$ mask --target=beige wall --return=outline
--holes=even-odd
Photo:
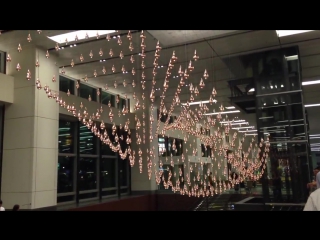
[[[0,102],[9,103],[13,103],[14,99],[14,77],[4,74],[0,73]]]
[[[44,51],[30,45],[24,47],[21,53],[15,51],[11,53],[12,61],[7,67],[7,73],[14,78],[14,104],[6,106],[4,130],[1,196],[5,208],[11,208],[15,204],[19,204],[22,209],[32,209],[52,206],[56,205],[57,183],[57,168],[58,136],[58,105],[52,100],[48,98],[43,90],[40,91],[35,88],[35,81],[39,77],[43,86],[47,83],[54,91],[59,89],[59,82],[53,83],[51,80],[54,74],[58,76],[58,69],[55,65],[55,60],[53,55],[47,60]],[[32,78],[29,82],[26,78],[26,74],[28,69],[32,72]],[[16,66],[18,62],[22,66],[21,72],[16,71]],[[35,64],[37,58],[39,59],[40,67],[36,69]]]

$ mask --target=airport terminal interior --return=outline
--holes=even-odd
[[[9,211],[17,204],[22,211],[302,211],[309,196],[314,189],[310,184],[315,181],[315,175],[320,164],[320,125],[317,117],[320,107],[320,31],[316,30],[0,30],[0,206]]]

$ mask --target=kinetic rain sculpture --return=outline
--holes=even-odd
[[[209,76],[208,72],[204,68],[203,77],[197,82],[190,82],[190,77],[195,68],[193,62],[199,60],[196,50],[188,65],[184,70],[180,64],[178,72],[180,78],[169,111],[165,106],[164,101],[174,66],[179,62],[174,50],[168,65],[160,99],[159,114],[155,132],[152,131],[155,120],[152,115],[146,120],[146,101],[151,101],[150,111],[154,109],[156,79],[158,64],[162,49],[158,41],[155,50],[153,64],[153,76],[151,92],[146,92],[146,79],[151,77],[144,74],[145,64],[146,35],[141,30],[140,37],[141,78],[140,83],[133,80],[131,84],[135,88],[137,84],[141,84],[142,96],[136,96],[135,92],[132,97],[135,101],[134,110],[143,109],[142,120],[135,116],[136,136],[136,143],[139,149],[131,149],[132,138],[128,120],[118,126],[113,123],[112,130],[113,142],[108,135],[105,124],[102,118],[99,127],[94,121],[100,118],[104,110],[102,105],[95,113],[89,113],[86,107],[81,103],[79,108],[59,97],[59,92],[52,91],[48,85],[42,86],[40,80],[36,79],[36,86],[39,90],[43,89],[49,98],[55,100],[60,106],[65,108],[75,116],[105,144],[109,146],[111,150],[118,153],[121,159],[128,159],[132,168],[135,164],[138,157],[139,170],[142,174],[143,162],[147,162],[148,175],[150,180],[153,176],[158,184],[162,182],[165,188],[172,187],[172,191],[177,191],[184,195],[195,196],[207,196],[221,193],[246,179],[257,180],[261,177],[265,169],[270,145],[268,138],[264,143],[263,139],[257,144],[253,138],[247,151],[242,149],[243,138],[236,149],[236,143],[239,139],[238,132],[234,132],[230,145],[223,145],[223,135],[229,135],[232,121],[228,121],[224,124],[220,123],[224,109],[222,104],[215,120],[212,116],[205,116],[209,109],[206,104],[200,103],[195,109],[191,109],[190,104],[204,87]],[[162,168],[163,163],[161,159],[157,160],[154,147],[149,149],[149,142],[158,141],[158,135],[167,135],[172,130],[180,130],[185,134],[183,139],[186,144],[190,136],[197,138],[205,146],[210,146],[211,152],[211,161],[216,163],[218,169],[223,169],[223,176],[230,176],[224,180],[217,176],[217,169],[211,169],[213,164],[205,162],[200,156],[197,163],[190,163],[183,179],[183,169],[179,169],[180,178],[175,181],[171,179],[177,175],[169,170],[169,176],[165,179]],[[187,103],[182,105],[181,111],[173,123],[169,123],[170,117],[177,106],[181,106],[179,95],[186,84],[186,80],[189,80],[190,99]],[[114,114],[125,115],[129,113],[128,105],[116,113],[109,100],[108,108],[110,121],[113,121]],[[191,174],[199,163],[201,170],[206,163],[211,166],[203,177],[199,173],[192,179]],[[208,101],[210,105],[217,103],[216,97],[217,93],[214,87]],[[197,156],[197,140],[189,145],[193,156]],[[128,31],[127,38],[129,45],[129,50],[133,51],[132,33]],[[97,77],[99,71],[105,74],[109,71],[103,66],[101,70],[93,69],[93,76]],[[164,125],[160,130],[160,119],[162,115],[168,115]],[[126,137],[117,135],[117,129],[122,129],[127,133]],[[29,69],[25,69],[27,81],[31,79],[32,73]],[[182,153],[180,159],[186,169],[186,156]],[[128,146],[123,152],[119,142],[125,142]],[[232,169],[239,176],[235,178],[227,172]],[[77,57],[81,63],[85,60],[84,53]],[[123,65],[121,69],[122,73],[128,73],[127,67]],[[118,44],[122,45],[122,40],[119,34],[116,39]],[[111,58],[116,54],[111,48],[108,53]],[[172,150],[177,151],[177,144],[173,140]],[[212,127],[218,125],[213,133],[207,134]],[[24,68],[17,63],[16,70],[20,71]],[[133,66],[130,73],[135,77],[136,71]],[[171,152],[170,163],[174,167],[174,160]],[[101,58],[104,54],[103,47],[98,53]],[[7,63],[12,61],[10,54],[7,54]],[[132,54],[129,61],[134,64],[135,58]],[[75,56],[71,61],[71,67],[75,66]],[[121,50],[119,54],[120,60],[125,57]],[[148,140],[145,135],[146,131],[151,132]],[[33,41],[29,32],[27,42]],[[148,120],[150,124],[149,131],[145,127]],[[23,47],[19,44],[17,49],[20,53]],[[40,62],[36,60],[35,66],[40,68]],[[88,82],[88,76],[84,75],[83,81]],[[118,88],[118,82],[114,81],[113,87]],[[52,82],[56,83],[56,76],[52,76]],[[57,52],[60,48],[58,42],[55,47]],[[92,58],[94,54],[91,50],[88,56]],[[114,74],[116,70],[114,64],[111,69]],[[125,88],[128,83],[124,80],[122,84]],[[111,36],[107,35],[106,40],[110,42]],[[65,74],[64,66],[61,70],[61,74]],[[146,154],[146,160],[142,156],[144,150]],[[75,41],[79,40],[77,36],[70,41]],[[45,56],[49,59],[50,55],[47,51]],[[117,95],[116,102],[121,101]],[[79,80],[75,86],[79,88]],[[40,35],[42,30],[36,30]],[[98,88],[97,95],[101,94]],[[90,94],[87,99],[91,101]],[[109,89],[107,84],[104,89]],[[215,173],[210,177],[210,172]],[[97,38],[101,37],[97,32]],[[68,38],[64,41],[68,44]],[[69,90],[67,96],[71,95]],[[166,156],[166,161],[170,160]]]

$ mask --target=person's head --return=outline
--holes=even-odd
[[[319,171],[320,173],[320,166],[316,166],[318,167],[314,168],[313,172],[314,174],[315,177]]]
[[[319,189],[320,187],[320,172],[318,172],[316,176],[317,189]]]
[[[1,207],[3,203],[1,199],[0,202],[0,207]]]
[[[17,203],[15,206],[14,204],[12,211],[18,211],[20,207]]]

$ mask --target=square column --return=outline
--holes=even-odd
[[[158,156],[158,137],[155,137],[155,133],[157,128],[157,109],[156,107],[151,111],[149,104],[146,104],[145,115],[144,120],[142,117],[143,110],[141,108],[135,113],[139,119],[141,123],[141,128],[137,130],[133,131],[131,148],[135,151],[135,165],[131,169],[131,188],[132,192],[139,192],[154,191],[158,189],[155,177],[154,171],[156,163],[157,171],[159,171]],[[154,146],[154,150],[155,158],[153,159],[152,174],[151,179],[149,180],[147,164],[147,158],[150,154],[147,154],[146,150],[150,151]],[[139,146],[136,142],[136,131],[140,134],[142,140],[143,133],[142,132],[143,127],[145,130],[145,144],[141,143]],[[143,166],[142,173],[140,173],[139,164],[139,158],[138,153],[140,147],[142,151]],[[154,138],[152,142],[150,142],[150,117],[152,113],[154,120],[152,127],[152,133]],[[145,127],[143,125],[143,121],[145,121]]]
[[[57,197],[57,176],[58,132],[59,106],[53,99],[49,99],[43,90],[37,90],[35,84],[38,77],[41,82],[42,88],[45,84],[55,91],[59,91],[59,68],[55,65],[56,59],[53,55],[46,59],[46,50],[41,50],[31,44],[26,46],[22,46],[23,50],[19,53],[18,51],[9,52],[13,61],[8,63],[7,70],[8,74],[14,77],[14,104],[7,105],[5,111],[2,175],[1,197],[4,207],[10,209],[15,204],[19,204],[21,209],[34,209],[55,206]],[[31,81],[26,79],[28,68],[31,73]],[[17,72],[16,67],[19,62],[21,70]],[[55,74],[57,82],[52,82],[52,79]],[[38,58],[40,66],[36,68],[36,62]]]

